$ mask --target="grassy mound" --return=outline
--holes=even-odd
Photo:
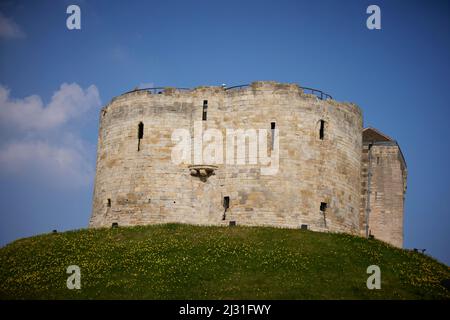
[[[450,292],[440,284],[441,280],[450,278],[450,268],[425,255],[395,248],[377,240],[370,240],[343,234],[329,234],[298,230],[258,227],[207,227],[173,224],[110,229],[84,230],[37,236],[16,241],[0,249],[0,299],[241,299],[450,299]],[[366,270],[369,265],[378,265],[381,270],[381,290],[369,290],[366,286],[367,275]],[[78,265],[81,270],[81,290],[67,290],[66,282],[69,275],[66,271],[69,265]]]

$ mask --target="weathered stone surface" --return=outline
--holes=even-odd
[[[362,162],[362,113],[359,107],[350,103],[340,103],[333,100],[320,100],[316,96],[303,93],[297,85],[271,82],[254,82],[251,86],[236,90],[226,90],[221,87],[202,87],[186,91],[171,88],[158,95],[142,90],[115,97],[101,112],[97,156],[97,163],[92,212],[90,227],[110,227],[115,221],[120,225],[149,224],[171,222],[226,225],[231,221],[244,225],[268,225],[295,228],[305,225],[315,231],[331,231],[364,234],[364,190],[360,179],[366,179],[361,171]],[[226,141],[226,129],[266,129],[271,133],[271,123],[275,121],[279,134],[279,171],[274,175],[262,175],[260,163],[242,165],[220,164],[212,171],[203,172],[204,168],[194,169],[187,164],[176,165],[170,160],[174,144],[170,138],[174,129],[187,128],[194,138],[194,122],[202,120],[203,102],[207,99],[207,120],[202,122],[204,130],[213,128],[219,130]],[[378,203],[380,209],[398,216],[400,208],[390,208],[391,202]],[[143,139],[138,139],[138,125],[141,121],[144,125]],[[226,195],[231,199],[226,213],[223,205]],[[319,136],[321,120],[324,120],[324,139]],[[374,223],[390,224],[387,220],[382,222],[374,216]],[[325,213],[320,210],[321,202],[327,203]],[[386,236],[386,241],[398,244],[397,234],[393,242]],[[271,140],[269,136],[266,142],[270,150]],[[386,175],[379,175],[382,182]],[[226,153],[224,140],[224,158]]]
[[[406,181],[407,173],[406,164],[397,142],[386,136],[375,129],[371,128],[366,128],[363,134],[362,173],[361,196],[361,229],[366,230],[366,217],[368,214],[368,230],[370,234],[377,238],[399,247],[403,247],[403,223],[404,201],[406,189]],[[371,174],[371,180],[367,179],[369,174]]]

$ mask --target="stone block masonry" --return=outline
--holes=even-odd
[[[200,87],[188,90],[169,88],[162,90],[135,90],[115,98],[101,110],[92,214],[89,227],[110,227],[114,223],[123,226],[174,222],[204,225],[226,225],[230,224],[295,228],[305,227],[317,231],[343,232],[365,235],[366,226],[367,182],[365,187],[367,164],[364,154],[362,111],[356,104],[338,102],[331,99],[322,100],[315,95],[306,93],[297,85],[272,82],[254,82],[250,85],[233,89],[221,87]],[[212,165],[208,163],[173,163],[172,152],[175,145],[171,137],[175,129],[187,129],[194,138],[194,127],[200,122],[203,130],[216,129],[226,138],[227,129],[258,130],[267,129],[267,150],[270,155],[272,144],[270,134],[276,128],[279,141],[279,160],[277,173],[269,175],[261,174],[261,163],[232,164],[225,162]],[[369,203],[373,210],[368,221],[373,235],[400,247],[403,231],[403,192],[406,181],[406,168],[396,163],[397,145],[391,145],[389,150],[380,144],[371,151],[382,154],[391,171],[382,173],[374,170],[372,190],[385,200]],[[402,195],[402,200],[389,198],[391,194]]]

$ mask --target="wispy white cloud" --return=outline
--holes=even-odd
[[[15,134],[12,139],[0,142],[0,173],[8,175],[18,175],[41,179],[43,183],[55,183],[59,186],[72,187],[78,187],[86,185],[93,179],[94,169],[94,148],[87,142],[80,138],[80,132],[68,130],[68,122],[74,122],[89,111],[100,106],[101,102],[97,88],[93,85],[83,90],[78,84],[62,84],[59,90],[54,93],[49,103],[45,106],[40,96],[34,95],[21,99],[14,99],[10,97],[10,90],[0,85],[0,128],[5,131],[13,127]],[[52,129],[58,129],[57,134]]]
[[[0,38],[9,39],[19,38],[23,38],[26,36],[25,34],[18,24],[12,19],[7,17],[1,12],[0,13]]]
[[[49,183],[64,187],[78,187],[87,185],[91,182],[94,172],[93,166],[85,149],[76,148],[69,144],[36,140],[38,141],[14,141],[9,143],[0,150],[0,164],[2,172],[10,175],[29,176],[33,178],[39,177],[43,184]],[[83,143],[79,140],[78,143]]]
[[[45,106],[40,96],[34,95],[21,99],[14,99],[10,98],[10,91],[6,88],[0,85],[0,120],[4,126],[13,125],[25,130],[31,129],[38,130],[50,129],[61,125],[65,123],[70,119],[77,118],[91,108],[96,107],[100,105],[100,99],[97,87],[92,85],[85,90],[75,83],[69,84],[64,83],[57,92],[55,92],[49,104]]]

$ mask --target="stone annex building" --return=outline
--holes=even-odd
[[[362,110],[355,104],[338,102],[319,90],[299,87],[295,84],[284,84],[273,82],[254,82],[250,85],[234,87],[198,87],[193,89],[158,88],[133,90],[115,98],[101,110],[92,215],[89,227],[105,227],[176,222],[206,225],[260,225],[308,229],[316,231],[341,232],[375,237],[398,247],[403,246],[403,217],[407,170],[404,158],[397,142],[374,128],[363,128]],[[172,152],[175,144],[171,137],[175,129],[187,129],[194,138],[196,122],[203,129],[218,129],[226,138],[226,129],[267,129],[267,152],[271,155],[276,137],[278,146],[278,169],[275,174],[267,175],[261,174],[261,163],[230,164],[225,159],[223,163],[173,163]]]

